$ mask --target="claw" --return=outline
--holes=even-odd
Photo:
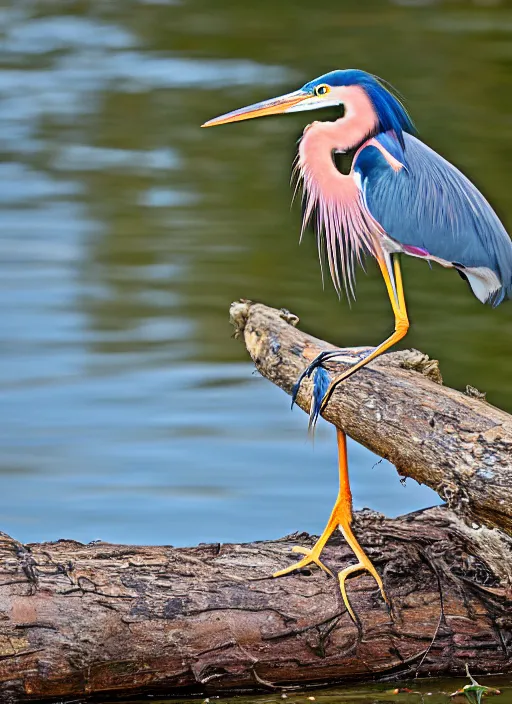
[[[334,577],[333,572],[321,562],[319,558],[321,550],[315,549],[316,546],[311,549],[298,546],[293,546],[292,552],[303,554],[305,557],[297,562],[288,567],[274,573],[272,576],[277,577],[283,576],[292,572],[303,568],[312,563],[316,564],[321,569],[332,577]]]
[[[325,391],[318,410],[317,416],[323,413],[336,387],[342,382],[353,374],[352,366],[340,374],[334,377],[328,386]],[[362,361],[368,356],[369,352],[363,352],[358,355],[355,362],[353,364],[354,367]]]
[[[292,389],[292,395],[291,408],[293,409],[302,381],[306,378],[310,378],[315,369],[320,368],[323,362],[338,354],[339,352],[335,350],[324,350],[316,356],[304,370],[299,377]]]
[[[300,388],[300,386],[307,372],[303,372],[300,376],[298,380],[294,385],[292,388],[291,409],[293,409],[294,405],[295,405],[297,396]]]
[[[353,621],[357,624],[358,620],[350,604],[346,590],[345,581],[351,574],[362,571],[366,571],[370,573],[376,581],[382,596],[385,602],[389,607],[389,602],[385,592],[382,580],[380,576],[375,569],[372,563],[367,558],[358,563],[350,566],[338,573],[338,577],[340,589],[343,601],[346,608]]]
[[[329,386],[330,378],[327,372],[323,367],[319,366],[315,372],[313,391],[311,402],[308,429],[310,433],[314,434],[324,396]]]

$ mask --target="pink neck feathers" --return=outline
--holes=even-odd
[[[297,164],[297,171],[304,188],[304,207],[303,232],[313,213],[316,212],[315,227],[320,246],[323,237],[332,280],[337,291],[341,292],[342,282],[347,293],[354,295],[354,258],[361,262],[362,253],[365,249],[374,254],[376,238],[383,231],[365,207],[357,175],[351,170],[350,174],[344,175],[337,170],[333,158],[333,152],[350,150],[376,131],[377,119],[372,103],[363,89],[356,86],[332,88],[331,94],[338,95],[345,106],[345,116],[334,122],[315,122],[306,128],[300,143]],[[372,144],[380,148],[379,143],[371,139]]]

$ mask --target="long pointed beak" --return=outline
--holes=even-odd
[[[298,90],[291,93],[267,100],[238,109],[205,122],[201,127],[208,127],[270,115],[296,111],[303,109],[312,109],[313,105],[311,107],[301,107],[300,104],[313,101],[319,103],[318,97],[312,98],[311,94],[302,90]]]

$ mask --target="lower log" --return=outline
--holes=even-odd
[[[466,662],[473,672],[511,672],[512,606],[504,590],[450,510],[439,507],[392,520],[366,510],[356,515],[355,532],[382,575],[392,609],[387,609],[372,579],[365,574],[349,579],[349,597],[360,619],[360,628],[352,622],[341,601],[337,581],[315,568],[273,580],[270,575],[297,557],[289,551],[294,544],[312,545],[313,538],[303,533],[272,542],[202,545],[192,548],[126,546],[95,543],[84,545],[71,541],[24,546],[3,533],[0,542],[0,702],[45,701],[143,694],[209,694],[325,685],[343,682],[420,675],[462,674]],[[325,563],[335,572],[354,561],[352,553],[339,538],[332,538],[324,553]]]

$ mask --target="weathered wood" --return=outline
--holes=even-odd
[[[0,702],[63,700],[109,695],[211,693],[264,690],[292,685],[300,687],[395,676],[461,673],[467,661],[472,672],[511,672],[512,633],[511,602],[484,560],[475,556],[475,548],[451,511],[439,507],[392,521],[370,511],[358,514],[355,525],[357,535],[381,572],[393,608],[390,614],[369,575],[358,576],[349,581],[350,600],[361,619],[360,632],[343,607],[336,581],[316,569],[273,580],[268,575],[297,557],[289,552],[293,544],[313,544],[306,534],[290,536],[279,541],[237,545],[204,545],[194,548],[122,546],[99,543],[84,545],[71,541],[23,546],[4,534],[0,542]],[[335,572],[353,561],[353,554],[340,538],[333,538],[324,552],[325,561]]]
[[[372,578],[365,574],[350,579],[347,590],[361,623],[358,629],[342,605],[337,582],[315,568],[273,580],[270,575],[297,557],[289,549],[296,544],[313,544],[313,538],[303,533],[279,540],[241,545],[203,545],[193,548],[126,546],[97,543],[85,545],[71,541],[25,546],[0,533],[0,702],[80,700],[111,695],[216,693],[325,685],[352,680],[450,673],[463,674],[465,662],[475,672],[512,672],[511,530],[512,512],[507,496],[511,478],[511,417],[486,403],[441,386],[438,366],[419,352],[391,354],[354,376],[335,392],[325,417],[344,428],[350,435],[395,463],[401,473],[431,485],[451,504],[391,520],[367,510],[356,515],[354,531],[382,575],[392,610],[388,611]],[[244,302],[232,306],[232,318],[259,370],[288,392],[307,360],[328,345],[295,329],[296,319],[288,313]],[[354,562],[353,554],[340,537],[334,535],[323,553],[324,562],[335,572]],[[310,386],[307,382],[297,401],[308,410]]]

